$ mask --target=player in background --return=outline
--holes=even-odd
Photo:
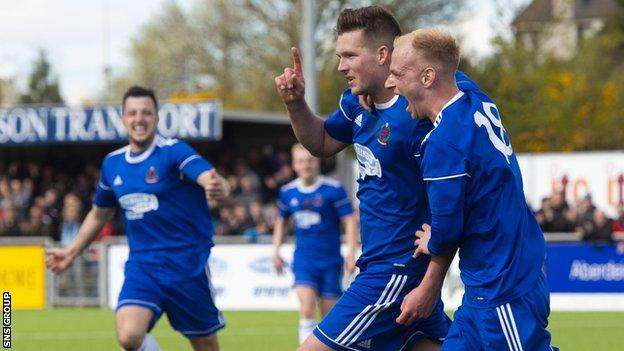
[[[122,100],[122,122],[128,133],[129,145],[108,154],[103,161],[100,178],[92,208],[84,220],[74,241],[68,247],[47,249],[47,266],[56,273],[62,272],[70,266],[77,255],[94,240],[104,224],[111,219],[119,206],[123,214],[130,253],[125,266],[125,278],[116,309],[116,327],[118,342],[124,350],[160,350],[154,340],[148,333],[165,311],[171,325],[189,339],[195,351],[215,351],[219,349],[216,332],[225,326],[224,319],[214,303],[208,260],[213,241],[213,227],[209,214],[208,201],[218,201],[229,194],[229,185],[215,170],[211,164],[199,155],[185,142],[174,139],[165,139],[157,134],[158,116],[157,102],[153,91],[135,86],[128,89]]]
[[[343,10],[338,18],[336,53],[339,58],[338,70],[346,77],[349,88],[341,95],[338,108],[325,121],[311,112],[304,98],[305,85],[298,49],[292,48],[293,67],[285,69],[283,74],[275,78],[276,88],[287,109],[296,137],[315,156],[328,157],[353,144],[359,165],[358,190],[357,195],[360,202],[360,230],[363,252],[357,262],[360,272],[336,304],[301,347],[302,350],[438,350],[451,322],[444,313],[439,294],[432,299],[434,307],[427,312],[412,311],[405,306],[405,299],[420,299],[412,291],[418,284],[440,286],[443,281],[421,281],[428,266],[445,267],[453,256],[435,260],[429,265],[429,256],[413,257],[413,233],[430,220],[424,183],[420,174],[420,144],[432,127],[431,121],[424,120],[414,123],[406,109],[407,101],[384,86],[388,76],[394,37],[400,35],[399,25],[389,12],[377,6]],[[370,113],[360,106],[357,95],[370,95],[376,108]]]
[[[279,252],[283,239],[287,220],[292,216],[296,241],[292,267],[295,279],[294,288],[300,304],[299,338],[300,344],[308,337],[316,325],[317,300],[319,305],[322,317],[326,315],[342,294],[342,278],[343,260],[340,249],[341,222],[344,226],[346,242],[348,246],[348,252],[346,258],[346,269],[349,274],[353,274],[355,267],[355,256],[358,249],[357,225],[353,213],[351,202],[345,190],[338,181],[320,175],[320,160],[312,155],[300,144],[295,144],[292,148],[292,166],[298,177],[280,189],[278,204],[279,211],[273,232],[274,260],[277,273],[282,273],[284,263]]]
[[[387,87],[394,88],[409,100],[409,110],[418,125],[423,119],[433,122],[434,128],[421,146],[421,169],[427,188],[432,219],[417,235],[415,256],[440,255],[459,247],[461,277],[466,289],[462,304],[454,315],[454,321],[441,350],[513,350],[550,351],[551,334],[546,330],[549,312],[549,292],[544,272],[545,250],[544,236],[525,200],[520,169],[497,108],[490,98],[479,90],[459,91],[455,75],[459,62],[459,48],[454,38],[446,32],[435,29],[421,29],[396,39]],[[422,291],[434,297],[439,291]],[[412,302],[424,304],[427,299]],[[440,278],[446,272],[440,271]]]

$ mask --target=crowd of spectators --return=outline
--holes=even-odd
[[[90,207],[99,175],[99,168],[96,163],[87,162],[73,172],[62,163],[48,162],[18,161],[0,162],[0,236],[47,236],[66,245],[76,236],[80,224]],[[275,203],[280,187],[296,177],[290,165],[290,154],[288,148],[277,148],[271,145],[265,145],[260,148],[254,148],[244,156],[237,157],[232,154],[222,153],[220,158],[213,162],[219,171],[230,183],[232,195],[212,210],[217,235],[224,236],[243,235],[251,241],[267,241],[272,232],[277,210]],[[614,233],[624,233],[624,205],[619,205],[617,218],[609,218],[602,209],[596,208],[590,195],[570,204],[561,193],[555,193],[551,196],[543,199],[540,209],[534,213],[544,232],[574,232],[582,240],[596,242],[615,242]],[[105,226],[98,239],[123,233],[123,223],[118,215],[115,220]]]
[[[99,167],[94,163],[88,162],[73,173],[64,162],[0,161],[0,236],[46,236],[65,245],[75,237],[81,222],[89,209],[99,177]],[[290,154],[288,149],[277,149],[271,145],[266,145],[253,150],[243,157],[228,156],[223,152],[217,162],[213,161],[220,174],[224,175],[229,182],[232,190],[232,195],[212,211],[216,227],[216,235],[246,235],[252,242],[271,234],[277,211],[275,202],[280,187],[296,177],[290,165]],[[106,225],[98,239],[123,233],[123,223],[118,215],[114,221]]]
[[[567,202],[563,194],[559,192],[555,192],[549,197],[542,199],[541,207],[535,214],[538,221],[544,232],[574,232],[582,241],[597,242],[612,242],[616,241],[614,234],[620,233],[624,234],[624,204],[619,204],[617,217],[613,218],[609,218],[603,209],[597,208],[592,201],[591,195],[589,194],[571,204]]]

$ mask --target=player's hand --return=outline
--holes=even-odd
[[[72,263],[75,257],[68,248],[45,248],[46,260],[46,266],[54,272],[58,274],[64,272]]]
[[[401,305],[401,313],[396,320],[397,324],[409,325],[416,320],[429,317],[434,310],[437,299],[437,292],[433,289],[429,289],[421,285],[417,287],[405,296]]]
[[[284,261],[283,260],[279,254],[274,254],[273,257],[274,266],[277,273],[279,275],[283,274]]]
[[[416,258],[421,254],[431,255],[428,249],[428,244],[431,237],[431,226],[425,223],[422,227],[422,231],[418,231],[414,234],[417,238],[414,243],[416,247],[415,251],[412,258]]]
[[[204,187],[205,193],[208,200],[215,201],[219,201],[229,195],[229,185],[225,179],[218,175],[218,174],[215,170],[211,170],[209,174],[209,179],[207,183]]]
[[[305,82],[303,74],[299,50],[295,47],[291,47],[291,52],[293,64],[293,67],[288,67],[284,69],[284,73],[282,75],[275,77],[275,84],[278,92],[283,102],[287,105],[294,102],[300,102],[305,101]]]
[[[359,103],[366,111],[371,112],[373,111],[374,107],[374,102],[371,96],[372,95],[358,95]]]

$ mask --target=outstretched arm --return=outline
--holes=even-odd
[[[331,137],[325,130],[323,120],[312,112],[305,100],[305,82],[301,66],[301,60],[298,48],[292,47],[291,52],[293,63],[293,67],[286,67],[282,75],[275,77],[275,82],[277,90],[287,110],[295,136],[303,146],[307,148],[313,156],[322,157],[326,157],[334,155],[346,147],[348,145]]]
[[[60,273],[66,270],[72,263],[76,256],[86,248],[97,236],[106,222],[112,218],[116,209],[113,207],[100,207],[93,205],[92,209],[88,213],[83,222],[76,237],[69,246],[62,248],[51,248],[46,250],[46,266],[56,273]]]

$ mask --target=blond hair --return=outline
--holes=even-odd
[[[455,72],[458,68],[460,59],[460,51],[457,42],[453,36],[447,31],[435,28],[428,28],[424,29],[419,29],[404,35],[396,38],[394,44],[395,47],[406,41],[410,42],[412,48],[416,51],[416,55],[418,55],[425,60],[427,64],[432,65],[435,70],[448,78],[453,77]]]
[[[291,155],[293,155],[294,157],[295,152],[299,151],[303,151],[309,153],[311,153],[300,143],[296,143],[292,146],[291,151]]]

